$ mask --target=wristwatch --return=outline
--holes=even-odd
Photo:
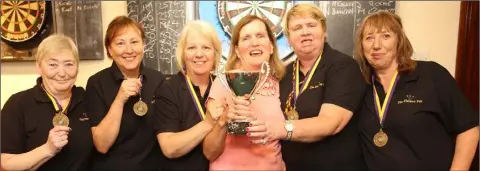
[[[286,140],[290,140],[292,137],[293,130],[294,128],[292,122],[290,120],[286,120],[285,123],[285,128],[287,132]]]

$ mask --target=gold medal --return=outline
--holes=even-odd
[[[388,137],[386,133],[381,130],[379,132],[375,134],[373,139],[374,143],[377,147],[382,147],[386,145],[388,141]]]
[[[299,115],[297,111],[293,109],[289,110],[286,114],[287,114],[287,119],[290,120],[297,120],[299,119]]]
[[[135,103],[133,107],[134,113],[139,116],[144,116],[148,111],[148,107],[146,103],[142,101],[142,94],[140,89],[139,93],[139,97],[140,97],[138,102]],[[144,75],[140,75],[139,78],[141,83],[143,83],[143,79]]]
[[[53,125],[56,126],[67,126],[68,128],[69,124],[69,120],[68,116],[67,116],[61,112],[60,112],[56,114],[55,115],[52,120]]]
[[[135,103],[133,109],[136,115],[140,116],[144,116],[148,111],[148,107],[146,103],[141,100],[139,100],[139,101]]]
[[[42,87],[45,92],[52,102],[55,110],[57,112],[54,116],[52,120],[53,125],[56,126],[69,126],[69,119],[67,115],[66,114],[71,99],[69,99],[68,103],[63,108],[61,105],[45,88],[43,84],[41,84]]]

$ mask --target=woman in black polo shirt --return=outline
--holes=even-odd
[[[314,5],[301,3],[294,6],[287,12],[286,17],[285,33],[297,57],[295,61],[287,66],[286,74],[280,82],[280,94],[281,106],[286,116],[287,120],[283,122],[269,122],[255,126],[249,130],[263,130],[256,136],[263,137],[267,140],[283,139],[282,146],[282,154],[287,170],[364,170],[365,166],[361,152],[360,140],[358,136],[357,117],[354,113],[360,105],[364,94],[366,85],[359,68],[354,59],[330,47],[326,41],[326,19],[321,10]]]
[[[87,117],[83,102],[84,88],[74,86],[77,76],[79,59],[77,47],[69,37],[58,35],[52,35],[47,38],[39,45],[36,57],[37,70],[41,76],[37,80],[37,84],[32,88],[12,95],[5,104],[1,113],[1,167],[6,170],[87,170],[90,155],[93,150],[93,144]]]
[[[363,151],[367,165],[370,170],[469,170],[470,164],[475,153],[478,141],[478,115],[473,110],[466,99],[457,86],[454,79],[445,68],[434,62],[413,61],[410,57],[414,54],[412,47],[404,32],[400,18],[396,14],[385,12],[379,12],[366,17],[358,30],[356,44],[356,59],[360,65],[365,79],[369,84],[364,104],[360,114],[360,124]]]
[[[208,170],[209,166],[209,161],[204,157],[201,143],[205,137],[213,128],[215,119],[208,114],[204,105],[209,93],[212,82],[212,77],[210,72],[215,70],[220,58],[222,52],[220,43],[215,30],[209,23],[202,21],[190,21],[184,28],[180,36],[176,52],[177,58],[177,66],[182,69],[178,74],[173,76],[160,87],[156,90],[156,100],[155,104],[156,118],[155,123],[158,141],[165,156],[169,158],[165,163],[164,169],[169,170]]]
[[[112,66],[101,71],[90,77],[87,83],[86,90],[86,103],[87,113],[90,117],[90,121],[94,144],[98,152],[94,156],[93,169],[98,170],[157,170],[161,164],[162,156],[157,142],[155,138],[155,133],[152,123],[154,116],[152,103],[154,102],[154,95],[155,90],[164,80],[164,76],[159,72],[142,66],[141,64],[143,57],[145,36],[142,27],[133,20],[125,16],[118,16],[109,25],[106,33],[105,44],[108,56],[113,60]]]

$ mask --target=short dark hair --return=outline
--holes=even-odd
[[[130,27],[138,29],[140,33],[143,42],[146,39],[144,31],[142,26],[132,19],[127,17],[128,16],[116,16],[109,24],[106,32],[104,44],[107,51],[107,55],[110,59],[111,58],[111,54],[109,54],[108,49],[108,48],[111,44],[113,39],[117,36],[119,32],[126,28]]]

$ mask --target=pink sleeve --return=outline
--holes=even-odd
[[[212,84],[212,85],[211,89],[210,87],[209,98],[220,100],[226,99],[231,97],[230,91],[223,85],[218,77],[217,77]]]

